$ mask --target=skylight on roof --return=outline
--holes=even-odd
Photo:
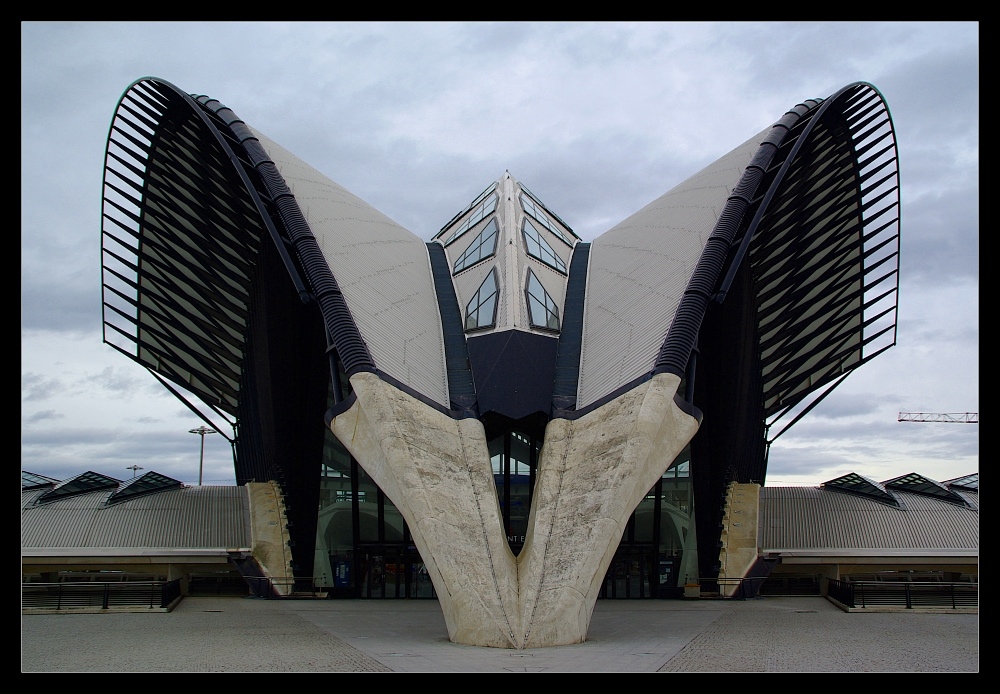
[[[92,471],[88,471],[59,483],[37,498],[38,502],[55,500],[69,497],[89,492],[118,487],[121,481]]]
[[[950,488],[953,487],[968,490],[978,491],[979,487],[979,473],[975,473],[948,480],[942,482],[942,484]]]
[[[882,485],[868,478],[852,472],[821,484],[820,488],[854,494],[862,496],[895,506],[899,505],[898,500]]]
[[[964,499],[940,483],[915,473],[909,473],[882,483],[885,487],[892,488],[923,495],[937,498],[955,503],[965,503]]]
[[[22,490],[27,490],[45,487],[51,487],[58,483],[58,480],[37,474],[22,470]]]
[[[155,472],[151,471],[124,483],[108,498],[107,504],[116,503],[154,492],[169,489],[180,488],[183,484],[177,480]]]

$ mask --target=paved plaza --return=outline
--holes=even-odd
[[[457,645],[448,641],[444,620],[436,600],[265,600],[235,597],[187,597],[171,613],[63,614],[21,615],[21,671],[25,673],[84,672],[634,672],[916,672],[976,673],[979,669],[979,614],[902,613],[845,613],[821,597],[768,597],[745,601],[719,600],[597,601],[587,642],[576,645],[518,651]]]

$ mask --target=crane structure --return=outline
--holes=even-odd
[[[979,414],[967,412],[963,413],[924,413],[900,412],[898,416],[898,421],[903,422],[933,422],[958,423],[979,424]]]

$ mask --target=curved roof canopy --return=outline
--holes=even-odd
[[[887,106],[878,91],[866,82],[849,85],[829,98],[800,103],[774,124],[588,244],[509,174],[487,188],[436,235],[449,257],[446,266],[427,244],[250,127],[217,100],[186,94],[163,80],[145,78],[132,84],[120,100],[109,134],[105,167],[102,244],[105,341],[145,366],[201,414],[193,399],[234,425],[240,399],[256,270],[263,243],[274,245],[301,300],[315,304],[322,315],[329,352],[339,358],[347,374],[371,370],[441,408],[469,415],[475,391],[458,344],[464,335],[442,325],[469,325],[467,307],[492,272],[499,293],[489,322],[477,315],[474,327],[545,332],[560,339],[556,412],[579,412],[661,371],[685,375],[707,312],[735,290],[751,292],[753,318],[732,332],[753,336],[762,386],[759,395],[767,426],[784,431],[852,371],[895,343],[899,231],[898,177],[895,138]],[[495,219],[498,237],[527,244],[524,263],[500,261],[501,245],[483,233]],[[450,284],[462,313],[457,322],[442,301],[453,301],[443,284]]]

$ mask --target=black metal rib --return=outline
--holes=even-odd
[[[801,117],[815,108],[817,102],[800,105],[786,113],[784,117],[775,124],[751,159],[734,191],[728,200],[697,264],[662,345],[654,367],[654,373],[670,372],[682,377],[686,372],[690,356],[697,342],[698,333],[709,303],[720,290],[720,283],[731,248],[753,199],[771,163],[790,130]],[[731,282],[739,263],[739,256],[735,263],[731,263],[721,287],[727,287]]]
[[[448,378],[449,394],[453,409],[463,413],[468,416],[478,416],[476,409],[476,392],[460,308],[455,291],[447,256],[442,245],[431,240],[427,245],[433,279],[441,318]]]
[[[162,81],[146,79],[135,82],[122,97],[110,129],[106,155],[102,240],[105,341],[153,371],[177,383],[211,407],[233,416],[237,406],[250,278],[262,230],[252,224],[254,206],[214,132],[190,98]]]
[[[779,418],[808,395],[867,361],[888,347],[874,344],[879,337],[895,341],[895,296],[898,289],[898,176],[891,120],[881,96],[871,85],[856,82],[826,100],[805,103],[785,115],[758,149],[714,230],[662,346],[654,371],[683,375],[710,300],[724,301],[742,264],[749,260],[756,311],[765,414]]]
[[[558,340],[553,391],[553,414],[575,408],[579,377],[579,367],[582,339],[586,288],[590,243],[579,242],[575,245],[572,254],[567,282],[562,329]]]
[[[375,364],[332,272],[299,206],[280,173],[250,129],[233,111],[216,100],[199,96],[197,101],[228,127],[231,135],[241,146],[248,159],[252,162],[266,190],[287,234],[310,288],[312,296],[319,306],[332,343],[348,375],[363,371],[376,371]]]

